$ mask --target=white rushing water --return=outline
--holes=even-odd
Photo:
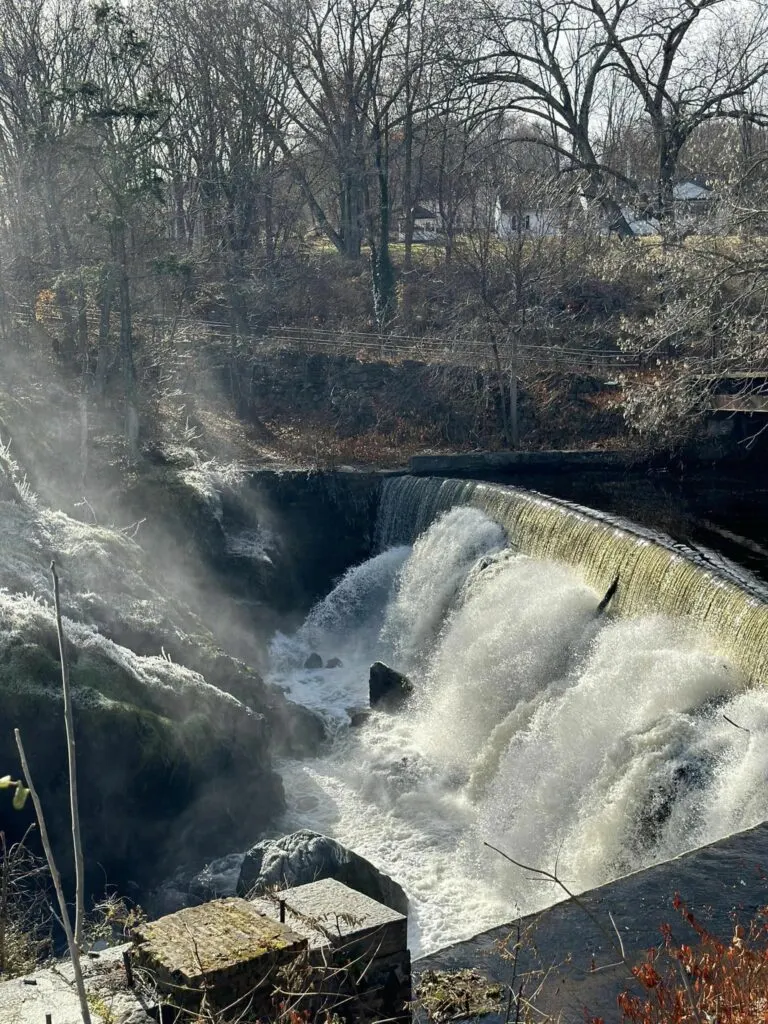
[[[556,901],[563,894],[548,882],[520,871],[483,845],[490,842],[521,862],[553,870],[577,892],[768,818],[768,693],[747,689],[738,670],[680,622],[658,617],[622,621],[595,618],[599,597],[567,568],[510,551],[500,527],[475,508],[460,507],[442,516],[411,547],[393,547],[348,572],[294,637],[277,636],[272,648],[272,681],[288,688],[290,698],[323,712],[333,727],[334,741],[326,757],[281,766],[289,802],[288,827],[309,827],[336,837],[396,879],[408,893],[411,909],[411,949],[417,955]],[[361,728],[349,728],[350,710],[366,706],[368,667],[377,658],[411,675],[416,691],[406,711],[375,711]],[[343,661],[342,668],[307,670],[303,666],[312,651]]]

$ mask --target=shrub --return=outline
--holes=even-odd
[[[50,952],[52,919],[49,908],[46,889],[48,874],[45,862],[31,851],[27,843],[31,828],[21,841],[13,844],[7,842],[5,834],[0,830],[0,981],[27,973],[34,968],[44,954]]]
[[[618,1001],[625,1020],[637,1024],[702,1024],[705,1020],[721,1024],[762,1024],[768,1018],[768,907],[763,908],[746,929],[737,923],[729,942],[721,941],[704,927],[676,893],[673,905],[697,936],[691,944],[675,943],[670,925],[662,926],[663,946],[649,951],[644,961],[631,972],[645,991],[639,996],[623,992]]]

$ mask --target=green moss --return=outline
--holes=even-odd
[[[36,686],[54,687],[61,683],[61,669],[57,658],[37,638],[13,638],[5,646],[0,655],[0,688],[4,687],[2,681],[7,680],[17,687],[26,682]]]
[[[71,678],[73,687],[80,689],[88,689],[97,692],[114,701],[127,704],[147,706],[150,693],[146,684],[137,679],[122,667],[98,651],[87,650],[82,652],[76,664],[71,667]]]
[[[307,942],[285,926],[261,915],[247,901],[236,898],[228,898],[185,910],[140,927],[137,932],[143,958],[147,963],[192,980],[209,973],[247,967],[263,957],[303,949]]]

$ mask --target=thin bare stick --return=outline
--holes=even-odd
[[[679,971],[682,982],[684,988],[696,1020],[698,1024],[702,1024],[702,1017],[688,978],[685,969],[682,964],[677,958],[673,959]]]
[[[626,962],[626,957],[622,938],[614,919],[612,913],[608,910],[608,916],[610,920],[617,938],[619,945],[622,961]]]
[[[740,725],[723,713],[722,716],[727,722],[736,728],[747,733],[751,733],[749,729]]]
[[[622,962],[627,964],[620,936],[616,935],[619,941],[617,945],[612,934],[578,896],[569,890],[565,883],[555,874],[544,869],[530,866],[516,860],[506,853],[489,843],[484,841],[483,845],[492,850],[514,865],[521,869],[541,876],[558,885],[566,894],[593,922],[600,931],[619,952]]]
[[[74,938],[78,949],[82,948],[83,942],[84,912],[84,860],[82,847],[77,786],[76,759],[76,746],[68,664],[60,604],[59,581],[54,560],[49,567],[53,582],[54,601],[60,656],[67,746],[72,833],[75,865],[75,917]]]
[[[29,790],[35,810],[42,844],[54,886],[71,959],[80,1005],[83,1024],[92,1024],[81,967],[79,950],[75,941],[60,875],[55,862],[41,803],[33,782],[22,742],[20,731],[16,728],[14,734],[20,758],[26,786]]]

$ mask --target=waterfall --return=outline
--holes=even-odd
[[[381,636],[384,645],[388,645],[401,668],[409,671],[425,662],[440,628],[470,570],[482,555],[502,550],[506,542],[503,530],[478,510],[471,508],[457,508],[416,541],[411,557],[403,569],[395,598],[388,608]],[[439,563],[442,571],[435,573],[434,566]]]
[[[329,751],[312,761],[286,761],[281,768],[290,805],[284,828],[308,827],[331,834],[398,880],[409,896],[412,952],[428,951],[549,904],[562,894],[510,865],[485,845],[490,842],[524,863],[559,872],[577,892],[756,824],[768,817],[768,690],[748,685],[761,676],[761,654],[745,642],[760,636],[763,597],[758,584],[706,552],[690,552],[643,529],[529,492],[470,482],[393,478],[384,484],[377,528],[379,553],[347,573],[294,635],[275,638],[270,679],[287,690],[289,698],[323,711],[334,728]],[[416,690],[407,708],[398,714],[376,709],[362,725],[351,727],[352,712],[366,703],[368,666],[378,657],[409,674]],[[623,615],[596,616],[599,599],[617,572],[622,576],[616,603]],[[342,667],[306,669],[309,650],[341,659]],[[753,632],[741,630],[742,648],[727,639],[728,609],[737,626],[750,620]]]
[[[503,527],[512,545],[533,557],[555,561],[572,567],[586,584],[603,594],[618,573],[621,582],[611,608],[627,618],[657,613],[684,619],[703,629],[722,652],[735,660],[751,683],[768,682],[768,592],[752,575],[713,553],[679,544],[634,524],[562,501],[513,487],[470,481],[427,479],[404,476],[384,481],[377,531],[377,544],[382,548],[395,543],[409,543],[446,510],[462,504],[478,508]]]

